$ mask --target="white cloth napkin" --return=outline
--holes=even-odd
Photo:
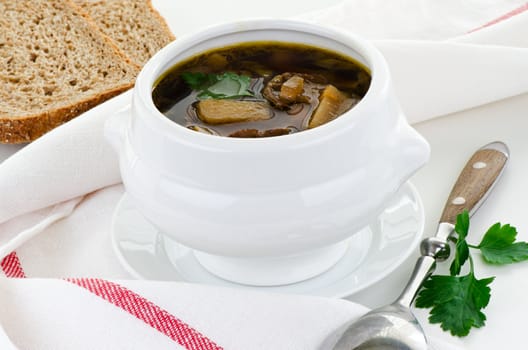
[[[362,313],[367,309],[343,300],[285,295],[275,295],[271,298],[267,293],[247,292],[237,289],[230,289],[178,283],[131,281],[119,281],[120,285],[148,299],[200,332],[217,345],[227,349],[285,349],[298,350],[313,349],[324,341],[324,337],[352,318]],[[113,305],[67,281],[32,279],[24,280],[13,279],[2,282],[0,289],[0,306],[4,323],[5,331],[21,349],[33,349],[37,343],[41,349],[182,349],[170,337],[153,327],[145,326],[144,317],[130,317],[130,313],[119,310]],[[103,342],[93,342],[96,334],[105,336]]]
[[[103,138],[103,124],[109,116],[129,103],[130,93],[126,93],[86,113],[22,149],[0,164],[0,258],[17,249],[16,259],[1,261],[5,275],[36,277],[99,277],[113,279],[130,278],[112,253],[109,232],[112,211],[123,192],[115,155]],[[528,11],[524,12],[520,1],[457,2],[453,1],[370,1],[348,0],[337,6],[304,18],[360,33],[374,40],[389,62],[398,96],[410,121],[415,122],[528,92],[528,65]],[[266,294],[169,282],[119,281],[120,285],[148,299],[227,349],[316,349],[326,334],[365,311],[361,306],[339,300]],[[146,327],[144,322],[69,281],[29,279],[0,279],[0,322],[13,342],[22,349],[119,348],[157,348],[174,347],[174,341],[167,342],[167,336]],[[509,12],[508,18],[473,32],[469,32]],[[443,343],[439,349],[448,349]]]
[[[514,96],[528,91],[528,78],[520,76],[520,72],[528,71],[528,12],[528,5],[517,2],[517,6],[513,6],[514,1],[491,2],[463,1],[427,1],[399,0],[387,2],[380,0],[348,0],[337,6],[322,12],[304,15],[304,19],[360,33],[374,41],[389,63],[397,95],[409,122],[414,123]],[[502,17],[501,21],[494,23],[493,19]],[[496,16],[501,12],[505,16]]]
[[[209,349],[260,350],[279,349],[292,350],[327,349],[327,336],[341,329],[343,325],[367,311],[365,307],[344,300],[253,292],[243,290],[172,282],[118,281],[118,285],[112,282],[92,280],[79,280],[79,284],[88,285],[89,290],[69,281],[53,279],[9,279],[0,283],[0,305],[5,332],[20,349],[188,349]],[[112,292],[127,300],[139,305],[138,309],[127,308],[126,303],[110,303]],[[457,349],[451,345],[443,343],[432,343],[440,350]],[[158,317],[164,310],[169,314],[164,317]],[[197,329],[201,335],[194,334]],[[137,312],[141,306],[143,311]]]

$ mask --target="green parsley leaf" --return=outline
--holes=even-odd
[[[450,267],[450,272],[451,276],[455,276],[460,274],[461,268],[467,260],[469,256],[469,248],[466,239],[469,229],[469,215],[466,210],[457,216],[457,221],[455,227],[455,231],[458,235],[458,237],[455,248],[456,254],[454,259]]]
[[[444,331],[448,331],[455,336],[466,336],[472,327],[478,328],[484,325],[486,316],[480,311],[488,305],[490,298],[490,289],[488,285],[494,280],[494,277],[477,280],[472,271],[468,275],[462,276],[432,276],[424,283],[423,288],[419,293],[415,303],[416,307],[423,308],[431,308],[429,320],[432,323],[439,323]]]
[[[253,96],[253,93],[249,89],[251,79],[249,76],[234,74],[236,73],[228,72],[221,74],[208,74],[197,72],[185,72],[181,74],[183,80],[194,90],[198,91],[198,99],[205,99],[209,98],[220,99],[232,98],[246,96]]]
[[[216,95],[235,96],[251,96],[252,94],[248,91],[251,80],[248,76],[239,75],[232,73],[225,73],[218,77],[218,82],[209,87],[207,90],[212,93]]]
[[[469,230],[469,214],[467,210],[464,210],[463,212],[457,215],[457,218],[455,226],[455,231],[458,233],[459,237],[464,239],[467,237]]]
[[[517,233],[516,228],[509,225],[510,224],[501,225],[500,223],[496,223],[488,229],[478,247],[481,251],[483,259],[487,262],[493,264],[508,264],[521,261],[528,260],[528,243],[524,242],[515,242]]]
[[[515,228],[507,224],[503,225],[497,223],[490,227],[478,246],[469,245],[466,240],[469,229],[469,214],[465,211],[457,216],[455,230],[459,237],[451,240],[456,241],[455,257],[450,267],[450,275],[446,276],[437,275],[429,277],[424,283],[416,298],[415,305],[420,308],[431,308],[429,320],[432,323],[439,323],[443,329],[456,336],[466,336],[473,327],[478,328],[483,326],[486,318],[481,310],[488,305],[490,298],[490,289],[488,285],[493,281],[494,277],[477,280],[474,275],[473,261],[468,248],[480,249],[484,260],[489,263],[500,264],[507,264],[519,261],[528,260],[528,242],[515,242],[517,232]],[[461,268],[469,259],[470,265],[470,272],[464,276],[459,276]]]
[[[185,72],[181,74],[182,79],[194,90],[200,90],[205,86],[207,86],[216,82],[216,78],[213,77],[214,80],[211,80],[212,77],[208,74],[203,73],[199,72]]]

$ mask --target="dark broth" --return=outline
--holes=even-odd
[[[324,87],[330,84],[347,96],[347,105],[339,110],[339,115],[351,108],[365,95],[370,85],[371,77],[368,69],[355,60],[332,51],[306,45],[275,42],[251,42],[209,51],[190,58],[173,67],[162,76],[154,86],[152,94],[155,106],[165,115],[176,123],[195,130],[222,136],[243,137],[261,137],[282,135],[304,130],[313,126],[308,124],[318,106]],[[190,88],[180,75],[185,72],[222,73],[231,72],[252,77],[249,90],[255,95],[239,98],[237,100],[267,102],[270,106],[272,118],[265,120],[236,122],[211,125],[201,120],[198,115],[196,106],[199,102],[198,93]],[[303,77],[306,81],[304,91],[307,101],[295,103],[283,108],[277,108],[263,94],[264,87],[275,77],[285,73]]]

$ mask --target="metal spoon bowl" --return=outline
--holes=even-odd
[[[399,297],[391,304],[372,310],[354,322],[337,331],[328,338],[325,344],[334,344],[333,350],[362,350],[371,349],[382,350],[386,349],[417,350],[429,350],[427,339],[419,323],[411,311],[410,307],[418,291],[424,282],[434,271],[437,261],[445,261],[449,256],[449,247],[447,240],[453,231],[456,220],[456,216],[464,210],[468,210],[471,215],[479,208],[501,175],[509,158],[509,150],[503,142],[495,142],[482,147],[474,153],[460,174],[445,205],[435,237],[424,239],[421,244],[421,255],[418,260],[408,283]]]

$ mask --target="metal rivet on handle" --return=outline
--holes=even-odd
[[[457,197],[452,200],[452,204],[457,205],[461,205],[466,203],[466,202],[465,198],[461,197]]]
[[[487,165],[486,163],[482,162],[479,161],[479,162],[474,163],[473,166],[474,169],[481,169],[486,167]]]

